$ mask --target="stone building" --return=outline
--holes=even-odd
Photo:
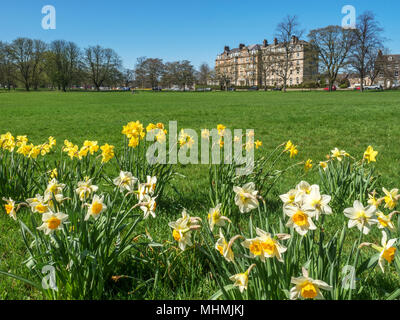
[[[216,74],[219,81],[222,86],[239,86],[278,87],[282,87],[286,77],[286,86],[293,86],[301,84],[308,81],[315,81],[318,74],[318,56],[311,48],[308,42],[300,40],[296,37],[292,37],[290,43],[279,43],[275,38],[273,44],[268,44],[267,40],[263,40],[263,44],[256,44],[248,46],[241,44],[237,48],[231,49],[227,46],[224,48],[224,52],[218,55],[216,60],[215,67]]]

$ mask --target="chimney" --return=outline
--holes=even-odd
[[[229,46],[225,46],[224,49],[225,52],[229,52],[230,50]]]
[[[278,39],[276,38],[274,38],[274,45],[277,45],[278,43]]]
[[[263,46],[266,47],[268,46],[268,42],[265,38],[263,41]]]
[[[239,49],[242,50],[245,46],[245,44],[239,44]]]

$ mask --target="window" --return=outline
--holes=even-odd
[[[399,76],[399,71],[395,71],[394,76],[397,77]]]

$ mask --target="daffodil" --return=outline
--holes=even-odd
[[[348,154],[347,152],[343,150],[338,150],[340,149],[336,148],[332,150],[331,151],[331,158],[336,159],[340,162],[342,161],[344,157],[348,156]]]
[[[394,209],[396,206],[400,197],[400,196],[398,193],[399,190],[397,189],[392,189],[390,192],[384,188],[382,189],[385,194],[384,200],[385,202],[385,208],[387,208],[390,210]]]
[[[319,216],[322,214],[328,214],[326,215],[332,214],[332,210],[329,205],[328,205],[331,199],[331,196],[327,195],[321,195],[320,193],[320,189],[318,185],[314,185],[309,189],[311,189],[310,193],[305,195],[304,198],[304,209],[310,212],[310,211],[313,212],[313,215],[317,221],[319,220]]]
[[[302,200],[301,195],[301,193],[299,196],[298,190],[294,189],[291,189],[288,193],[284,194],[283,194],[279,196],[282,201],[284,206],[293,205]]]
[[[305,163],[304,168],[307,173],[310,169],[312,169],[313,165],[312,162],[314,162],[310,159],[308,159]]]
[[[157,178],[156,176],[150,177],[152,176],[147,176],[146,178],[147,180],[146,184],[145,184],[147,189],[147,193],[151,194],[150,195],[154,194],[156,187],[157,182]]]
[[[234,254],[232,250],[232,246],[235,240],[236,240],[242,236],[238,235],[232,238],[228,243],[225,238],[223,234],[221,228],[219,231],[219,238],[216,243],[215,245],[215,249],[229,262],[234,262]]]
[[[49,206],[46,202],[44,198],[39,194],[37,194],[35,198],[31,198],[26,200],[26,201],[30,207],[33,213],[38,213],[43,214],[49,211]]]
[[[250,250],[250,256],[253,258],[259,257],[261,261],[265,261],[266,258],[271,258],[276,257],[278,261],[283,262],[282,253],[286,252],[287,248],[280,244],[277,240],[285,240],[290,238],[290,235],[286,234],[278,234],[274,237],[269,233],[268,233],[258,228],[256,230],[258,237],[251,239],[247,239],[242,242],[242,246]]]
[[[62,229],[62,226],[64,222],[68,219],[68,215],[58,212],[60,213],[54,213],[50,211],[51,212],[47,212],[42,215],[42,220],[43,224],[36,229],[41,230],[47,235],[54,232],[54,231]]]
[[[207,129],[203,129],[201,133],[202,138],[205,139],[209,139],[210,135],[210,131]]]
[[[16,213],[15,201],[10,198],[9,199],[3,198],[3,202],[4,200],[6,203],[4,207],[5,207],[6,214],[8,215],[15,220],[17,220]]]
[[[332,290],[332,286],[328,285],[328,284],[320,280],[315,280],[309,277],[308,271],[304,268],[302,268],[302,276],[296,278],[292,277],[291,283],[296,285],[290,290],[290,300],[301,299],[310,299],[323,300],[324,298],[320,290]]]
[[[190,217],[184,209],[182,213],[182,218],[179,218],[177,221],[171,222],[168,225],[173,229],[172,234],[174,239],[178,242],[179,247],[183,252],[187,246],[192,246],[191,237],[191,231],[201,228],[199,224],[198,226],[198,222],[202,220],[197,217]]]
[[[344,210],[344,215],[349,218],[348,227],[349,228],[356,226],[359,230],[365,234],[368,234],[372,225],[378,222],[375,215],[376,211],[377,210],[375,206],[369,206],[365,208],[360,201],[356,200],[353,204],[353,208],[348,208]]]
[[[255,144],[256,149],[260,148],[262,145],[263,144],[262,141],[258,140],[257,141],[256,139]]]
[[[65,184],[60,183],[54,178],[49,182],[47,187],[45,191],[45,199],[47,195],[47,197],[50,198],[53,196],[62,195],[63,190],[65,186]]]
[[[377,199],[376,196],[376,192],[375,190],[370,194],[368,194],[369,200],[368,199],[368,204],[373,205],[378,208],[381,204],[383,200],[381,197],[381,199]]]
[[[102,212],[103,213],[107,208],[107,207],[104,203],[104,196],[100,197],[98,195],[94,195],[92,202],[89,206],[88,209],[88,211],[85,217],[85,221],[90,220],[88,219],[92,216],[96,221],[100,216]]]
[[[398,249],[394,246],[397,240],[398,239],[393,239],[387,240],[387,235],[385,231],[382,231],[382,235],[381,246],[371,243],[362,243],[359,248],[366,246],[370,246],[376,250],[380,253],[379,256],[378,263],[382,271],[383,273],[384,271],[384,265],[387,261],[390,265],[393,261],[397,250]]]
[[[220,124],[218,125],[217,126],[218,134],[221,136],[223,136],[225,132],[226,126],[225,126],[221,124]]]
[[[387,215],[384,214],[380,211],[376,212],[378,223],[379,221],[378,228],[381,229],[387,228],[391,230],[395,230],[396,229],[394,224],[392,220],[393,215],[398,212],[392,212],[391,214]]]
[[[237,274],[230,277],[230,280],[234,282],[234,286],[238,287],[241,293],[248,288],[248,280],[251,270],[257,265],[253,264],[243,273]]]
[[[193,138],[182,129],[179,136],[178,141],[181,147],[185,146],[185,145],[190,149],[193,145],[195,142]]]
[[[213,230],[214,226],[218,226],[221,227],[225,226],[226,222],[232,223],[231,222],[231,220],[221,214],[221,208],[222,204],[218,204],[215,208],[210,208],[208,215],[208,222],[210,226],[210,229]]]
[[[89,177],[84,177],[86,178],[82,181],[78,182],[78,189],[77,187],[76,192],[79,196],[79,198],[82,202],[83,201],[89,198],[91,194],[96,192],[98,190],[98,186],[92,184],[92,179],[89,179]]]
[[[152,198],[148,195],[145,195],[140,204],[140,208],[143,212],[144,214],[143,219],[147,219],[149,216],[150,215],[154,218],[156,217],[155,213],[156,207],[156,198]]]
[[[246,184],[242,187],[235,186],[232,190],[236,193],[235,198],[235,202],[237,206],[238,206],[241,213],[247,213],[256,208],[260,205],[257,199],[257,195],[258,191],[256,189],[255,191],[255,186],[253,182],[251,182]]]
[[[306,195],[310,194],[311,190],[311,186],[308,182],[304,181],[301,181],[296,187],[296,189],[298,193],[297,197],[304,197]]]
[[[320,163],[319,161],[319,165],[325,172],[328,167],[328,162],[326,161],[321,161]]]
[[[137,178],[132,175],[132,173],[128,172],[121,171],[119,176],[113,180],[114,185],[115,185],[120,188],[120,192],[124,192],[126,190],[130,192],[134,190],[134,186],[138,180]]]
[[[369,164],[371,162],[376,162],[376,156],[378,155],[378,151],[374,151],[373,147],[371,146],[369,146],[365,152],[363,158],[367,160]]]
[[[114,156],[114,146],[106,144],[100,148],[102,151],[102,163],[106,163],[110,161]]]
[[[283,208],[284,213],[289,217],[289,219],[286,225],[287,227],[294,228],[296,232],[303,236],[308,233],[309,230],[316,230],[316,227],[312,220],[313,214],[314,216],[314,211],[307,211],[301,207],[295,206],[287,206]]]

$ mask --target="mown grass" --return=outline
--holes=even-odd
[[[178,121],[178,128],[210,129],[221,123],[232,129],[255,129],[256,138],[263,142],[261,154],[290,139],[299,146],[299,154],[295,161],[301,162],[311,158],[315,164],[324,159],[331,149],[338,147],[360,158],[369,144],[379,151],[376,167],[382,177],[380,183],[388,188],[398,187],[400,171],[398,142],[400,138],[399,120],[400,92],[372,92],[361,94],[357,92],[291,92],[286,94],[270,92],[156,93],[141,93],[134,95],[127,93],[116,93],[0,92],[0,134],[9,131],[16,135],[26,135],[35,143],[40,143],[50,136],[57,138],[58,149],[65,139],[81,145],[85,139],[114,144],[118,148],[122,143],[121,127],[129,121],[139,120],[144,123]],[[135,292],[135,280],[123,279],[116,284],[112,283],[106,297],[122,299],[207,299],[218,288],[210,277],[208,266],[194,262],[188,263],[178,260],[175,270],[160,270],[160,275],[165,271],[170,275],[164,278],[159,277],[152,288],[142,288]],[[209,208],[208,199],[208,167],[204,165],[188,166],[177,165],[175,169],[181,174],[176,176],[167,194],[168,204],[160,211],[157,219],[151,222],[149,229],[155,240],[161,243],[166,240],[171,240],[168,222],[177,219],[183,206],[192,211],[194,215],[205,216]],[[20,265],[26,256],[17,223],[2,214],[0,218],[1,229],[0,238],[0,269],[27,276],[26,268]],[[319,184],[318,176],[315,171],[307,174],[300,167],[293,170],[278,183],[270,196],[271,210],[280,205],[276,196],[286,192],[301,180]],[[17,281],[0,277],[0,299],[15,299],[40,298],[40,293]],[[390,281],[386,281],[383,289],[376,286],[376,278],[372,275],[370,293],[359,298],[378,298],[382,290],[389,291],[399,285],[399,278],[393,274]],[[115,270],[120,274],[139,274],[154,278],[154,272],[127,259],[122,270]],[[332,224],[332,228],[340,227],[345,220],[342,214]],[[295,162],[285,158],[281,163],[282,168]]]

